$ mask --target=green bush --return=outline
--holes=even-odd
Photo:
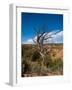
[[[48,69],[49,67],[51,71],[54,72],[56,71],[61,72],[63,71],[63,61],[59,59],[54,61],[53,61],[48,64]]]

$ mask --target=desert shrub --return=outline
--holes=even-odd
[[[29,60],[27,60],[23,59],[22,62],[22,73],[25,73],[30,72],[30,64]]]
[[[35,73],[39,74],[41,69],[41,67],[38,63],[35,63],[31,64],[31,65],[30,69],[31,67],[31,72],[34,73]]]
[[[47,68],[48,68],[48,67],[52,62],[51,56],[50,55],[46,55],[45,57],[44,64]]]
[[[60,59],[56,60],[55,59],[54,65],[55,63],[55,68],[53,69],[57,69],[55,70],[62,72],[63,70],[63,61]]]
[[[29,72],[30,71],[30,67],[28,63],[26,63],[24,69],[24,73]]]
[[[35,73],[40,76],[43,76],[47,74],[47,68],[45,66],[41,66],[38,62],[33,62],[35,63],[32,63],[30,67],[31,71],[31,73]]]
[[[47,67],[43,66],[42,65],[40,72],[41,77],[42,76],[46,76],[48,72],[48,71]]]
[[[59,59],[57,60],[55,60],[49,63],[48,67],[48,69],[49,67],[52,72],[54,71],[57,71],[62,72],[63,70],[63,61]]]
[[[21,51],[22,57],[31,57],[31,56],[33,52],[33,50],[32,45],[22,45],[22,47]]]
[[[51,73],[55,72],[57,74],[58,71],[60,74],[63,73],[63,62],[60,58],[55,60],[54,61],[52,57],[51,59],[51,56],[46,55],[45,59],[44,64],[47,68],[48,72],[53,72]]]
[[[32,56],[32,61],[38,61],[36,60],[40,59],[41,56],[39,52],[37,51],[35,51]]]

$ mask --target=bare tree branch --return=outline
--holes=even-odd
[[[43,39],[46,40],[50,38],[51,38],[53,37],[48,37]]]
[[[60,32],[60,30],[56,32],[51,34],[52,35],[48,35],[50,36],[55,35]]]
[[[58,31],[51,34],[50,35],[50,30],[48,33],[48,29],[43,27],[41,28],[34,28],[34,30],[36,34],[37,38],[36,40],[37,41],[33,40],[35,43],[36,44],[39,46],[37,47],[41,49],[42,52],[43,50],[42,51],[43,48],[44,41],[45,43],[47,39],[47,41],[51,38],[52,38],[53,35],[55,35],[61,31],[59,29]],[[47,30],[46,31],[46,29],[47,29]]]
[[[35,44],[38,43],[33,39],[32,39]]]

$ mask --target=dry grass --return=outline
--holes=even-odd
[[[37,46],[35,45],[22,45],[22,62],[21,60],[22,64],[22,74],[21,72],[22,77],[26,77],[41,76],[46,76],[59,75],[63,75],[63,45],[61,44],[51,44],[47,45],[44,45],[44,48],[47,50],[51,50],[47,53],[46,53],[44,61],[44,63],[42,59],[42,58],[37,50]],[[43,66],[42,65],[43,62]]]

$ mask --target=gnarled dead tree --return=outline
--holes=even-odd
[[[52,39],[52,36],[61,31],[58,31],[54,33],[50,34],[50,30],[49,32],[48,28],[44,27],[39,27],[41,28],[34,28],[35,36],[36,36],[36,40],[33,39],[34,43],[37,45],[38,51],[40,54],[44,62],[45,53],[44,52],[44,46],[43,48],[44,43],[50,39],[51,37]]]

